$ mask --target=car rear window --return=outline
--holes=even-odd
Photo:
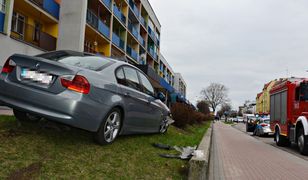
[[[45,58],[46,59],[59,62],[65,64],[88,69],[96,71],[99,71],[112,64],[114,61],[108,58],[101,57],[78,52],[68,51],[55,51],[57,52],[53,52],[41,54],[36,56],[37,57]]]
[[[101,70],[109,65],[113,63],[114,62],[110,60],[106,58],[107,59],[103,58],[94,56],[78,57],[76,56],[72,56],[70,57],[66,57],[62,59],[58,60],[58,62],[65,64],[71,65],[75,66],[92,70],[97,71]]]

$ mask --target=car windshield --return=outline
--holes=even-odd
[[[266,119],[268,120],[264,120],[264,123],[269,124],[270,122],[270,120]]]
[[[47,53],[35,56],[40,57],[65,64],[88,69],[96,71],[100,71],[114,62],[111,59],[97,56],[90,55],[78,52],[62,51],[57,51],[55,52]]]

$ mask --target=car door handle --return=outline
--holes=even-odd
[[[124,96],[128,97],[132,97],[131,96],[129,92],[125,92],[127,93],[124,93]]]

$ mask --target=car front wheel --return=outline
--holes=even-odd
[[[166,119],[162,120],[162,121],[160,125],[160,131],[158,131],[162,134],[166,133],[169,127],[168,121],[169,120]]]
[[[100,128],[99,129],[95,134],[95,139],[98,144],[104,145],[113,143],[119,134],[121,125],[121,112],[119,109],[115,108],[116,109],[112,109],[107,115],[103,121]]]

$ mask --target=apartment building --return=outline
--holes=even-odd
[[[127,60],[133,64],[148,64],[155,69],[159,69],[160,33],[161,26],[151,6],[147,0],[54,0],[0,0],[0,30],[1,34],[0,39],[1,43],[7,45],[5,48],[1,48],[0,53],[1,62],[5,61],[3,59],[16,52],[28,54],[35,54],[47,51],[62,49],[66,49],[89,52],[106,56],[120,57]]]
[[[152,8],[148,0],[0,0],[0,40],[1,44],[0,53],[0,63],[3,64],[6,59],[11,55],[15,53],[20,53],[33,55],[49,51],[64,49],[88,52],[100,55],[119,58],[137,66],[145,72],[150,78],[152,83],[157,90],[165,93],[168,98],[172,93],[181,92],[182,96],[186,97],[186,85],[181,75],[176,82],[175,74],[167,61],[160,52],[160,39],[161,25]]]

